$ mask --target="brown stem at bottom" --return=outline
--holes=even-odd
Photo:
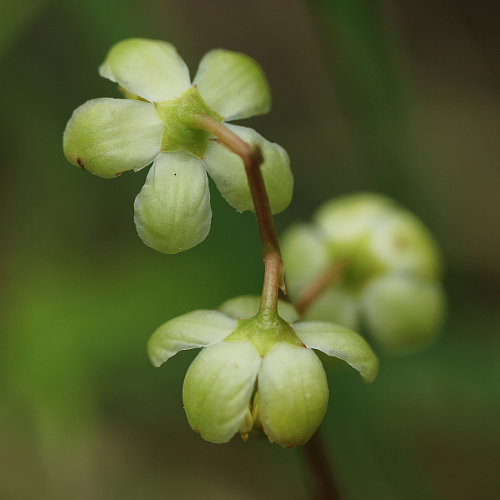
[[[262,154],[259,146],[245,142],[232,131],[221,123],[206,115],[199,115],[196,120],[196,125],[202,129],[216,136],[221,143],[243,160],[245,170],[254,206],[261,239],[262,242],[265,270],[260,312],[269,311],[277,312],[278,289],[285,291],[283,276],[283,266],[275,226],[260,166],[263,162]]]
[[[331,465],[329,462],[322,437],[320,432],[320,428],[304,447],[304,454],[313,478],[316,489],[315,497],[319,500],[341,500],[341,496],[334,478]]]
[[[320,427],[304,447],[304,454],[316,487],[316,491],[315,495],[318,500],[342,500],[336,483],[331,464],[329,462],[321,432]],[[332,284],[340,279],[347,264],[346,259],[333,264],[314,282],[301,294],[294,306],[301,317],[304,313],[321,294]]]

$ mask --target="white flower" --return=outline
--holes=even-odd
[[[356,330],[363,324],[381,346],[390,352],[404,352],[423,347],[435,338],[441,325],[445,307],[445,297],[439,281],[441,269],[440,255],[433,237],[419,219],[386,197],[369,192],[341,197],[330,201],[319,208],[313,219],[313,224],[299,224],[287,229],[281,241],[284,261],[287,272],[287,289],[294,301],[335,263],[342,263],[342,277],[324,291],[305,312],[305,319],[333,321]]]
[[[63,139],[65,155],[70,162],[92,173],[105,178],[113,178],[128,170],[138,171],[153,162],[145,184],[135,201],[135,221],[139,235],[146,244],[163,253],[175,253],[192,247],[204,240],[210,230],[211,216],[207,171],[226,200],[239,211],[254,209],[241,159],[193,124],[193,118],[201,113],[221,121],[245,118],[270,111],[271,100],[268,84],[262,71],[255,61],[245,55],[220,49],[210,51],[204,56],[192,84],[188,69],[172,45],[165,42],[143,39],[128,39],[113,45],[100,69],[100,74],[118,84],[127,99],[102,98],[90,100],[75,110],[67,125]],[[267,141],[253,129],[225,124],[246,142],[259,144],[265,160],[261,167],[273,213],[284,210],[291,200],[293,180],[286,151],[278,145]]]
[[[204,439],[216,443],[226,443],[239,431],[245,440],[254,426],[261,428],[271,441],[287,447],[303,444],[309,440],[323,419],[328,400],[328,386],[322,363],[311,349],[316,349],[345,361],[357,370],[369,383],[375,378],[378,368],[378,360],[364,339],[353,331],[327,322],[295,322],[299,317],[292,306],[280,301],[278,308],[280,316],[257,315],[260,297],[247,296],[229,300],[216,311],[198,310],[170,320],[157,329],[148,343],[149,356],[155,366],[159,366],[181,350],[203,347],[189,368],[184,381],[183,394],[184,405],[189,423]]]

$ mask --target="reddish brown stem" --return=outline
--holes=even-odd
[[[295,303],[294,306],[301,317],[316,299],[331,285],[340,279],[347,263],[347,260],[341,260],[333,264],[314,282],[307,288],[303,292]]]
[[[311,473],[315,490],[314,495],[317,500],[340,500],[344,497],[340,493],[338,486],[335,481],[335,478],[332,472],[332,468],[325,449],[324,442],[321,435],[321,427],[304,447],[303,452]]]
[[[239,156],[243,161],[253,202],[262,243],[265,269],[263,289],[261,301],[261,312],[270,311],[277,312],[278,289],[285,291],[283,276],[283,265],[279,248],[279,244],[267,194],[260,166],[264,162],[259,145],[246,143],[232,131],[220,122],[206,115],[198,115],[196,125],[214,135],[230,150]]]

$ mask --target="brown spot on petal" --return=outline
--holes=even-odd
[[[83,158],[78,157],[77,160],[78,166],[84,170],[86,170],[84,163],[82,159]]]
[[[117,173],[116,172],[115,177],[119,177],[124,174],[123,173],[123,172],[118,172],[120,173]]]
[[[394,238],[393,243],[397,250],[403,251],[408,248],[409,244],[409,243],[408,239],[403,236],[399,235]]]

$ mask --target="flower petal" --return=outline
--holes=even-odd
[[[260,306],[261,296],[246,295],[227,300],[222,305],[218,307],[218,310],[231,317],[237,319],[248,319],[253,317],[258,313]],[[296,321],[299,317],[299,316],[293,305],[282,300],[278,300],[278,313],[281,318],[290,323]]]
[[[136,227],[139,235],[145,244],[160,252],[170,254],[177,253],[190,248],[196,245],[205,239],[209,231],[211,222],[211,213],[208,180],[201,161],[183,152],[177,153],[163,153],[159,156],[148,174],[146,182],[134,203]]]
[[[407,352],[427,346],[436,336],[443,321],[445,309],[445,297],[440,285],[426,280],[414,279],[403,276],[390,276],[379,278],[370,283],[363,294],[362,303],[362,311],[365,316],[368,329],[376,341],[382,346],[395,353]]]
[[[441,273],[441,265],[439,253],[435,240],[423,223],[411,213],[401,209],[385,216],[379,223],[372,240],[372,248],[375,256],[392,271],[402,273],[411,273],[422,278],[433,279],[438,278]]]
[[[128,170],[139,170],[153,161],[160,151],[162,134],[164,127],[157,114],[153,105],[145,102],[122,99],[101,98],[88,101],[73,112],[64,132],[63,141],[64,154],[71,163],[101,177],[108,178],[113,178]]]
[[[351,259],[351,264],[361,274],[372,275],[387,271],[406,272],[425,278],[433,279],[439,276],[441,267],[438,249],[434,239],[422,222],[415,216],[386,197],[372,193],[361,193],[340,198],[324,204],[315,215],[315,221],[325,234],[326,239],[337,255],[344,254]]]
[[[158,367],[179,351],[206,346],[212,344],[221,340],[228,336],[237,326],[237,322],[233,319],[217,311],[209,310],[197,310],[172,319],[160,326],[153,334],[148,342],[148,353],[151,361],[154,366]]]
[[[327,322],[302,322],[300,323],[295,323],[293,327],[297,334],[308,347],[319,350],[327,354],[343,360],[357,370],[367,382],[372,382],[377,375],[378,367],[378,359],[368,344],[362,336],[351,330],[335,324]]]
[[[263,176],[272,212],[277,213],[283,211],[291,201],[293,189],[293,178],[287,153],[282,147],[265,139],[253,129],[226,124],[233,132],[246,142],[258,144],[261,148],[264,159],[261,169]],[[253,203],[242,159],[217,142],[212,140],[207,149],[205,156],[208,171],[226,201],[238,211],[254,210]]]
[[[239,429],[248,413],[250,399],[253,392],[257,374],[261,361],[260,355],[250,341],[227,342],[223,341],[202,350],[188,369],[184,382],[183,391],[183,401],[189,424],[196,431],[206,440],[215,443],[223,443],[229,441]]]
[[[286,271],[287,290],[292,298],[296,298],[329,269],[333,262],[330,253],[322,235],[314,226],[307,224],[297,224],[287,229],[281,239],[281,246],[283,259]]]
[[[397,207],[389,198],[375,193],[368,193],[357,193],[336,198],[322,205],[315,215],[314,220],[324,232],[328,240],[335,244],[347,244],[364,237],[376,227],[376,222],[379,217],[393,210]]]
[[[189,71],[186,65],[173,46],[167,42],[147,39],[134,38],[121,41],[114,45],[108,53],[104,62],[99,69],[100,75],[122,86],[129,92],[139,96],[151,102],[161,102],[179,97],[190,85]]]
[[[207,104],[227,120],[239,119],[269,112],[271,105],[271,97],[268,82],[260,66],[251,58],[243,54],[221,49],[216,49],[207,53],[201,61],[194,81]]]
[[[305,320],[329,321],[351,329],[356,330],[359,326],[359,300],[353,293],[340,286],[335,286],[329,288],[321,293],[307,309],[303,316]]]
[[[258,377],[258,389],[260,397],[260,404],[259,413],[262,426],[269,439],[285,447],[290,447],[306,443],[319,426],[326,410],[328,399],[328,387],[325,373],[320,360],[312,350],[282,342],[272,349],[264,358]]]

